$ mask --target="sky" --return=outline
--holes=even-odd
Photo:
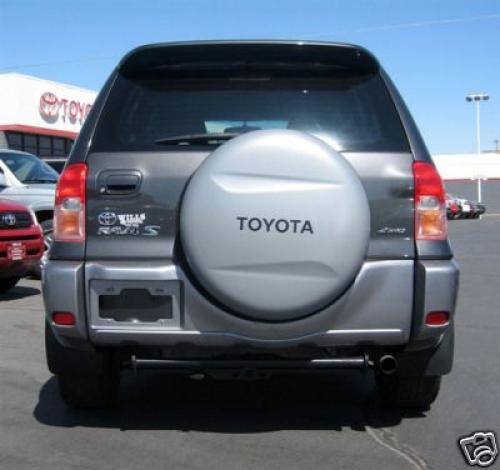
[[[395,82],[409,107],[432,154],[475,152],[475,123],[474,106],[465,101],[465,94],[484,91],[490,95],[490,101],[481,104],[481,137],[483,150],[494,149],[494,139],[500,139],[500,0],[245,0],[119,0],[43,0],[0,0],[0,73],[18,72],[98,90],[123,54],[138,45],[155,42],[204,39],[302,39],[349,42],[362,45],[374,53]]]

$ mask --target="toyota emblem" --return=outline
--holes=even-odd
[[[115,224],[117,220],[117,215],[113,212],[105,211],[107,212],[101,212],[98,216],[98,221],[100,225],[106,226],[110,226]]]
[[[6,226],[15,226],[16,222],[16,216],[13,214],[8,213],[3,216],[3,221]]]

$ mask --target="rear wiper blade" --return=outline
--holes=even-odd
[[[162,138],[155,140],[155,144],[162,145],[194,144],[206,144],[215,143],[223,141],[229,140],[241,134],[239,133],[205,133],[203,134],[190,134],[174,136],[170,137]]]

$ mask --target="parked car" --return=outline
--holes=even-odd
[[[442,376],[450,371],[453,359],[454,315],[459,271],[448,241],[444,185],[401,97],[375,57],[360,46],[341,44],[275,41],[167,43],[141,47],[126,55],[108,80],[84,124],[57,186],[54,221],[54,242],[44,269],[43,290],[46,312],[46,347],[48,368],[56,376],[62,399],[72,407],[106,406],[116,399],[122,367],[160,367],[171,373],[260,377],[275,373],[330,372],[339,368],[373,368],[381,398],[392,406],[430,407],[439,390]]]
[[[477,211],[477,215],[478,217],[482,215],[486,212],[486,205],[481,203],[476,203],[477,207],[476,209]]]
[[[479,216],[479,206],[477,202],[473,201],[469,201],[469,204],[471,209],[470,214],[470,218],[475,219],[477,219]]]
[[[473,201],[463,198],[459,198],[449,194],[446,195],[447,215],[448,219],[476,219],[486,212],[486,207],[484,204]]]
[[[0,201],[0,294],[4,293],[16,285],[20,278],[32,270],[34,266],[38,265],[44,250],[43,235],[34,215],[30,209],[24,205],[1,198]]]
[[[477,219],[483,214],[486,212],[486,207],[484,204],[474,201],[469,201],[469,204],[471,208],[470,217],[470,218]]]
[[[48,250],[52,241],[52,224],[54,206],[55,184],[58,178],[58,173],[42,160],[29,153],[5,149],[0,149],[0,197],[10,199],[26,205],[33,210],[39,223],[43,230],[45,246]],[[34,269],[36,275],[40,276],[40,265]]]
[[[461,215],[461,211],[460,206],[458,202],[454,197],[448,194],[446,196],[446,201],[447,219],[451,220],[456,219],[458,219]]]
[[[460,199],[461,208],[462,212],[464,218],[471,219],[475,217],[475,207],[474,203],[470,200],[466,199]]]

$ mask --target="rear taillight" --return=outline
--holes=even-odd
[[[85,213],[87,164],[82,163],[70,164],[65,168],[58,181],[56,189],[54,216],[54,240],[61,242],[83,242],[85,239]]]
[[[449,322],[449,316],[450,318],[449,312],[445,311],[432,311],[427,314],[426,317],[425,321],[426,325],[431,326],[443,326],[448,324]]]
[[[71,312],[56,311],[58,312],[53,312],[52,317],[54,324],[61,326],[72,326],[76,324],[76,320],[74,314]]]
[[[447,238],[447,225],[445,195],[443,183],[438,172],[433,164],[425,162],[414,162],[413,166],[414,180],[415,231],[415,240],[443,240]]]

